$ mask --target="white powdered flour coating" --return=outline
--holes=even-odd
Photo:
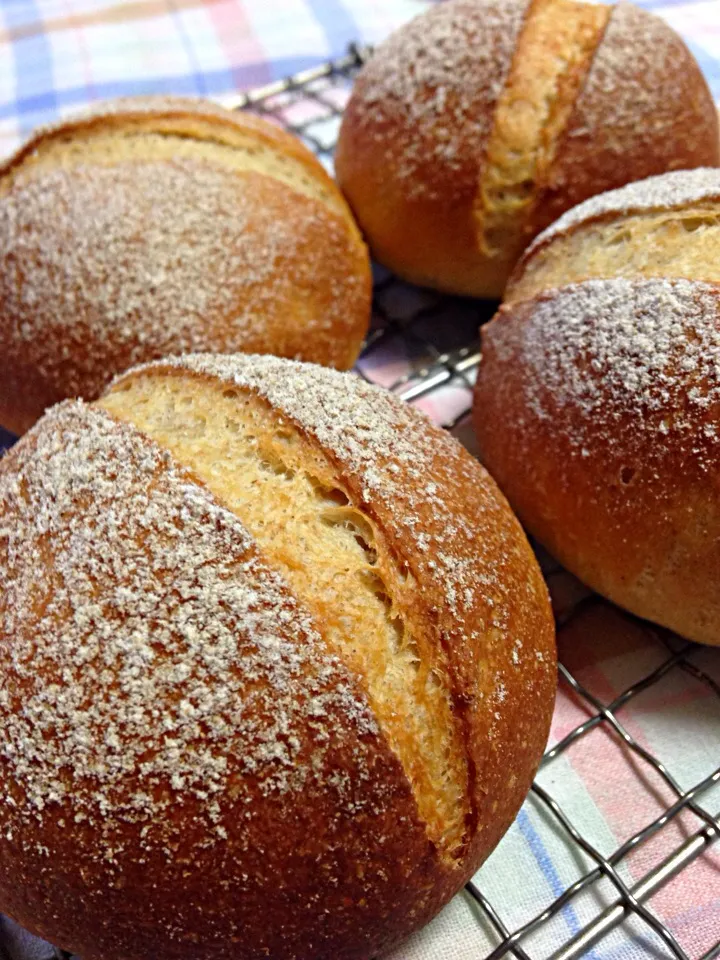
[[[637,7],[632,3],[621,0],[613,6],[604,35],[595,53],[588,76],[580,96],[583,107],[591,117],[597,111],[603,115],[597,129],[605,126],[617,130],[643,130],[646,124],[652,130],[652,121],[658,122],[666,118],[657,115],[658,105],[656,90],[665,88],[668,81],[674,82],[673,70],[687,68],[687,52],[679,37],[662,18]],[[675,105],[667,105],[674,113]]]
[[[315,203],[294,193],[287,213],[290,187],[252,172],[238,175],[205,162],[186,157],[164,162],[137,160],[41,172],[16,182],[0,206],[0,295],[6,320],[0,348],[15,352],[65,395],[98,392],[107,381],[109,373],[153,356],[196,350],[231,351],[262,347],[262,332],[301,322],[308,338],[327,342],[345,327],[348,307],[362,290],[343,224]],[[283,333],[264,334],[282,342]],[[312,240],[322,233],[322,246]]]
[[[524,257],[530,256],[534,250],[555,236],[568,232],[590,221],[614,214],[623,215],[675,209],[705,201],[720,199],[720,168],[699,168],[693,170],[673,171],[632,183],[624,187],[595,196],[569,210],[537,237],[527,250]]]
[[[397,154],[397,175],[404,181],[410,194],[433,194],[433,185],[422,178],[414,180],[420,166],[429,164],[452,170],[457,169],[471,158],[475,167],[479,166],[493,122],[494,107],[503,89],[529,0],[450,0],[421,15],[399,30],[380,46],[361,74],[353,95],[364,106],[357,114],[357,123],[369,125],[381,139],[385,123],[397,125],[407,133]]]
[[[361,482],[365,507],[380,501],[390,509],[394,524],[413,540],[420,555],[423,577],[439,586],[451,615],[460,617],[476,605],[479,597],[495,597],[494,626],[503,627],[507,609],[507,590],[502,571],[509,562],[513,534],[508,538],[506,553],[496,540],[490,554],[483,542],[482,529],[492,525],[495,538],[508,531],[499,502],[489,488],[486,473],[446,432],[433,427],[424,415],[382,389],[353,376],[321,367],[268,356],[198,354],[140,366],[139,371],[175,367],[214,377],[265,398],[278,412],[292,420],[353,472]],[[443,487],[442,475],[450,476],[456,470],[474,493],[475,514],[470,521],[454,504]],[[428,511],[432,513],[432,530],[428,522]]]
[[[298,793],[325,777],[327,790],[337,789],[337,809],[349,802],[340,780],[332,787],[332,751],[351,751],[359,781],[377,728],[363,693],[338,659],[328,653],[307,615],[299,608],[283,579],[264,564],[242,523],[180,469],[165,452],[135,430],[94,409],[70,401],[55,408],[7,457],[0,468],[0,620],[4,637],[0,653],[0,757],[15,788],[3,793],[4,819],[56,817],[54,805],[63,802],[77,824],[86,821],[110,831],[117,822],[148,822],[155,833],[163,831],[164,814],[179,797],[197,801],[211,836],[226,836],[217,797],[242,799],[246,777],[264,794]],[[101,854],[111,860],[111,846]]]
[[[695,281],[654,279],[642,280],[592,280],[555,291],[534,302],[517,305],[525,319],[520,323],[501,317],[493,332],[493,344],[500,360],[522,365],[524,399],[535,417],[545,419],[570,416],[574,427],[568,438],[575,448],[597,447],[598,442],[618,442],[630,449],[651,431],[661,445],[665,434],[692,439],[695,434],[712,439],[716,428],[706,420],[720,401],[720,287]]]

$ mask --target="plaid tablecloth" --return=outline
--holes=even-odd
[[[426,6],[429,0],[1,0],[0,5],[0,154],[8,152],[34,127],[93,100],[138,93],[177,93],[220,96],[279,78],[342,53],[350,42],[374,43]],[[683,34],[706,73],[716,95],[720,99],[720,17],[718,0],[640,0],[640,5],[658,11]]]
[[[0,153],[7,153],[34,127],[94,100],[126,94],[165,92],[208,95],[223,99],[241,89],[260,85],[341,54],[349,42],[374,43],[428,4],[424,0],[96,0],[0,0]],[[640,760],[605,723],[598,723],[587,735],[544,768],[539,780],[561,803],[576,826],[605,856],[665,811],[676,798],[655,771]],[[711,775],[720,762],[720,651],[693,648],[656,683],[631,698],[617,712],[628,733],[664,762],[684,791]],[[589,868],[589,859],[563,837],[536,800],[530,799],[503,842],[476,879],[510,929],[535,915]],[[668,647],[652,632],[603,603],[583,609],[559,634],[564,661],[604,705],[667,660]],[[720,939],[720,855],[715,846],[651,900],[652,907],[694,958],[710,950]],[[498,939],[464,896],[460,896],[426,929],[393,954],[393,960],[479,960]],[[716,97],[720,100],[720,0],[640,0],[641,5],[664,16],[685,38],[703,68]],[[531,957],[547,957],[616,896],[610,884],[606,880],[563,910],[528,946]],[[631,885],[702,825],[693,814],[683,813],[623,861],[618,872]],[[629,960],[668,954],[645,924],[634,919],[593,949],[595,960]],[[557,743],[577,724],[597,713],[597,707],[561,685],[551,740]],[[705,808],[715,814],[720,808],[720,791],[715,784],[700,795]],[[554,583],[561,607],[576,588],[560,574]]]
[[[22,137],[39,124],[68,113],[92,100],[135,94],[170,93],[220,97],[247,88],[262,85],[341,54],[352,41],[375,43],[427,5],[423,0],[189,0],[2,0],[0,7],[0,154],[10,151]]]

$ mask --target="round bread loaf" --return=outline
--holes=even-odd
[[[658,18],[625,2],[610,6],[559,0],[451,0],[421,15],[383,44],[360,74],[345,113],[336,157],[337,176],[377,259],[410,280],[459,294],[499,297],[512,267],[529,241],[564,211],[592,195],[667,170],[719,164],[720,160],[717,113],[709,89],[694,58],[673,30]]]
[[[720,645],[720,504],[717,466],[720,459],[720,284],[681,279],[620,279],[589,280],[504,306],[482,334],[482,359],[476,390],[475,421],[482,458],[526,526],[568,569],[595,590],[633,612],[700,642]]]
[[[132,364],[186,351],[274,353],[348,369],[357,357],[369,320],[371,284],[368,254],[345,201],[318,161],[298,140],[266,121],[197,100],[140,98],[104,104],[89,113],[40,131],[0,169],[0,354],[4,363],[0,384],[0,424],[21,434],[48,406],[66,397],[96,398],[112,377]]]
[[[504,297],[505,302],[532,297],[543,290],[593,278],[614,277],[681,277],[712,281],[720,279],[720,168],[702,168],[694,170],[669,172],[596,196],[570,210],[534,240],[518,263],[508,283]]]
[[[521,528],[489,476],[459,444],[401,401],[351,375],[270,357],[197,355],[148,365],[124,376],[94,405],[70,400],[52,409],[0,464],[0,767],[6,787],[0,803],[0,908],[31,930],[89,960],[220,960],[368,960],[429,920],[462,885],[497,843],[523,801],[547,737],[555,684],[553,628],[545,585]]]

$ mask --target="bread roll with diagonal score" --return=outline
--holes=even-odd
[[[624,1],[612,6],[563,0],[449,0],[422,14],[381,45],[359,75],[343,119],[336,160],[338,179],[378,260],[405,278],[454,293],[487,297],[500,297],[511,270],[529,241],[566,210],[593,195],[664,171],[720,164],[717,110],[700,68],[679,36],[659,18]]]
[[[41,936],[90,960],[261,960],[364,960],[376,956],[428,921],[477,869],[510,824],[526,794],[547,737],[555,686],[553,626],[545,585],[523,532],[489,476],[456,441],[395,397],[350,375],[273,357],[195,355],[146,365],[123,376],[94,405],[68,401],[50,410],[0,464],[0,770],[9,789],[0,802],[0,908]]]
[[[319,162],[297,139],[265,120],[198,100],[152,97],[118,100],[39,132],[0,168],[0,420],[4,427],[21,434],[52,404],[67,397],[96,398],[115,374],[138,362],[189,351],[272,353],[349,369],[357,357],[369,321],[371,284],[368,254],[345,201]]]

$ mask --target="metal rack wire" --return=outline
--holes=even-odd
[[[548,750],[528,803],[543,811],[550,827],[581,863],[580,876],[523,923],[511,929],[503,917],[504,907],[491,901],[474,882],[466,887],[467,906],[478,909],[478,930],[483,929],[485,945],[479,944],[477,958],[497,960],[508,955],[525,960],[568,960],[589,955],[612,932],[625,927],[647,956],[708,960],[720,957],[720,939],[702,954],[692,956],[651,905],[654,896],[706,854],[720,837],[720,811],[713,815],[706,803],[720,779],[720,767],[689,787],[682,787],[678,772],[684,763],[681,753],[665,762],[650,753],[628,729],[622,718],[635,702],[669,677],[681,671],[703,686],[711,698],[720,698],[720,679],[702,665],[703,649],[658,629],[641,627],[663,656],[610,703],[594,692],[589,682],[581,682],[566,664],[560,666],[560,686],[588,716]],[[376,275],[373,325],[357,370],[368,379],[378,381],[410,402],[433,405],[433,414],[442,408],[441,422],[466,441],[470,435],[466,428],[474,376],[479,360],[478,326],[492,315],[495,304],[451,298],[411,288],[379,268]],[[581,833],[548,787],[539,781],[575,745],[592,752],[591,737],[605,731],[617,748],[636,761],[640,780],[645,769],[658,778],[668,799],[662,813],[606,854]],[[341,115],[354,78],[370,51],[353,46],[345,57],[236,98],[230,106],[254,111],[275,120],[304,140],[330,168]],[[595,916],[564,938],[561,947],[548,952],[537,947],[536,935],[549,928],[579,897],[597,891]],[[682,819],[686,838],[635,881],[628,880],[627,861],[635,852]],[[0,927],[0,959],[29,960],[30,953],[12,946]],[[600,600],[588,596],[568,616],[569,625]],[[36,951],[37,960],[70,957],[59,950]]]

